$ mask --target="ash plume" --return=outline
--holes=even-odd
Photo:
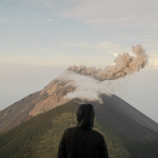
[[[129,53],[127,53],[119,54],[114,61],[115,64],[112,66],[108,66],[103,69],[96,69],[95,67],[77,66],[71,66],[67,69],[79,74],[87,76],[91,76],[91,77],[100,81],[109,80],[113,80],[124,77],[129,74],[131,74],[138,71],[146,66],[148,62],[148,58],[146,54],[144,48],[143,50],[142,45],[135,45],[137,46],[132,46],[133,53],[137,56],[133,57],[135,56],[130,56]]]

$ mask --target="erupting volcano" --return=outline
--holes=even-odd
[[[79,67],[75,66],[70,67],[62,74],[57,78],[52,81],[40,91],[29,95],[0,112],[0,131],[1,135],[0,140],[3,140],[2,146],[4,147],[0,149],[0,153],[9,154],[7,153],[10,143],[11,142],[5,141],[6,137],[14,142],[13,138],[15,137],[17,131],[20,132],[19,129],[23,129],[25,127],[28,132],[23,138],[30,136],[30,143],[32,146],[31,152],[25,155],[36,152],[36,147],[34,146],[39,140],[43,140],[46,136],[59,141],[57,137],[53,137],[57,133],[50,133],[53,131],[58,131],[59,133],[65,129],[65,124],[69,123],[67,126],[71,125],[74,120],[72,119],[76,109],[80,103],[93,103],[96,113],[96,121],[102,125],[97,127],[110,138],[108,143],[111,157],[114,155],[119,158],[120,152],[122,152],[126,155],[124,158],[154,158],[158,157],[157,146],[158,148],[158,124],[142,113],[115,95],[114,95],[110,85],[109,87],[109,82],[114,81],[119,78],[125,77],[127,75],[138,71],[146,66],[148,62],[147,56],[141,45],[136,45],[138,46],[132,47],[133,51],[137,56],[133,57],[126,53],[118,56],[115,60],[115,65],[108,67],[104,69],[88,68],[84,65]],[[37,127],[41,127],[41,130],[46,133],[39,132],[39,136],[38,141],[32,135],[31,131]],[[19,154],[20,146],[13,150],[13,155]],[[121,143],[122,148],[118,147],[114,141]],[[52,151],[56,154],[57,150],[55,146]],[[27,149],[27,143],[22,142],[21,146],[25,143]],[[119,149],[118,154],[114,149]],[[38,120],[46,121],[44,122],[38,122]],[[147,153],[144,155],[140,155],[140,153]],[[12,131],[8,130],[15,127]],[[38,129],[35,135],[37,137]],[[63,121],[65,123],[60,126]],[[46,140],[40,143],[47,142]],[[33,122],[36,122],[35,126]],[[25,133],[25,130],[21,130]],[[47,128],[44,126],[48,125]]]
[[[106,67],[103,69],[97,69],[93,67],[79,66],[80,67],[74,66],[69,67],[69,70],[71,70],[77,73],[84,75],[90,76],[100,81],[109,80],[114,80],[120,78],[138,71],[143,68],[147,65],[148,61],[147,54],[146,56],[145,51],[140,44],[135,46],[132,46],[133,53],[137,56],[135,57],[131,56],[127,53],[125,53],[118,55],[116,59],[114,61],[115,65],[113,66]]]

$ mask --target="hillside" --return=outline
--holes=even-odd
[[[47,112],[40,114],[20,125],[16,127],[1,135],[0,136],[0,157],[7,158],[49,158],[57,158],[57,154],[58,146],[60,140],[63,133],[66,128],[76,125],[76,118],[75,114],[79,104],[81,100],[74,99],[70,101]],[[106,139],[109,152],[110,158],[158,158],[158,152],[157,150],[158,146],[158,139],[153,141],[143,140],[141,141],[134,139],[129,138],[121,133],[113,127],[106,124],[106,126],[102,119],[98,117],[98,111],[96,111],[95,127],[94,128],[102,133]],[[96,110],[97,101],[94,104]],[[105,118],[109,119],[108,118],[105,114]]]
[[[115,95],[108,96],[106,95],[102,95],[103,104],[98,104],[98,102],[94,103],[95,106],[94,106],[96,113],[96,117],[106,126],[108,126],[115,130],[120,132],[121,134],[130,139],[138,140],[141,141],[145,140],[154,141],[158,136],[158,124],[138,110],[123,100]]]
[[[56,79],[52,81],[47,85],[40,91],[33,93],[27,96],[11,105],[7,108],[1,111],[0,112],[0,134],[18,125],[35,116],[39,114],[54,108],[55,107],[67,101],[64,97],[67,93],[71,92],[76,88],[69,84],[70,81],[64,80]]]

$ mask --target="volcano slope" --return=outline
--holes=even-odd
[[[64,96],[68,93],[74,91],[75,87],[70,83],[70,81],[62,79],[56,79],[52,81],[47,85],[40,91],[33,93],[27,96],[11,105],[7,108],[1,111],[0,112],[0,134],[1,134],[14,127],[21,124],[22,123],[39,114],[54,108],[55,107],[66,102]]]
[[[112,158],[158,158],[158,124],[153,121],[143,114],[113,94],[112,96],[102,95],[103,104],[101,104],[97,101],[91,102],[94,106],[96,114],[95,123],[94,129],[100,131],[104,136],[106,140],[109,152],[109,157]],[[45,158],[57,158],[58,145],[62,135],[65,129],[69,127],[76,126],[76,111],[80,103],[84,103],[79,99],[74,99],[49,111],[43,113],[36,116],[16,127],[0,135],[0,157],[7,158]]]

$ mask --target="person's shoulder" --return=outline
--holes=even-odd
[[[67,128],[64,133],[67,134],[72,132],[76,130],[76,127],[69,127],[71,128]]]
[[[93,134],[100,138],[100,139],[104,139],[104,136],[99,132],[95,130],[92,130]]]

